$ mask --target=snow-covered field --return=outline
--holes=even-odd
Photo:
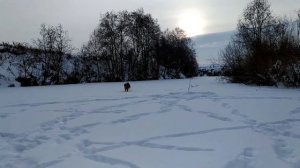
[[[128,93],[123,92],[122,83],[108,83],[19,88],[0,88],[0,168],[47,168],[143,168],[300,168],[300,89],[246,86],[235,84],[228,84],[214,78],[202,77],[191,80],[192,87],[188,93],[189,80],[172,80],[137,82],[131,82],[132,88]]]

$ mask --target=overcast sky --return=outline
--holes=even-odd
[[[100,14],[112,10],[117,12],[123,10],[132,11],[142,7],[146,13],[150,13],[153,17],[157,19],[163,31],[167,28],[171,29],[178,27],[185,29],[188,35],[193,36],[199,34],[204,34],[234,30],[238,19],[241,15],[246,6],[252,0],[104,0],[14,0],[0,0],[0,41],[7,41],[30,42],[39,36],[40,25],[44,23],[47,25],[54,25],[61,24],[68,31],[74,46],[79,48],[82,44],[88,40],[90,34],[99,22]],[[300,8],[300,0],[269,0],[272,10],[275,15],[285,15],[291,17],[296,15],[296,10]]]

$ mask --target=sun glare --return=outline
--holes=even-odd
[[[205,33],[204,29],[205,25],[205,21],[203,17],[199,11],[195,9],[189,9],[191,10],[186,10],[181,13],[178,18],[178,26],[186,32],[187,36],[192,37],[190,36],[200,35]]]

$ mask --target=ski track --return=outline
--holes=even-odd
[[[300,121],[297,117],[291,118],[286,118],[278,121],[262,123],[251,118],[228,103],[223,100],[263,100],[267,99],[282,100],[299,100],[299,99],[288,97],[259,97],[218,96],[218,94],[213,92],[172,92],[166,95],[152,95],[148,97],[136,97],[136,96],[112,99],[92,99],[65,101],[56,101],[22,104],[15,104],[0,106],[4,110],[0,114],[0,118],[4,119],[14,115],[18,115],[17,112],[8,113],[9,110],[18,109],[20,113],[26,113],[28,108],[32,109],[45,106],[54,106],[67,104],[76,105],[78,108],[71,108],[56,110],[56,112],[64,112],[67,114],[41,124],[38,129],[18,134],[0,132],[0,138],[8,144],[0,147],[0,167],[25,167],[44,168],[53,166],[59,164],[72,155],[72,153],[64,157],[59,156],[48,162],[40,163],[23,155],[25,151],[34,149],[42,144],[53,142],[61,144],[78,138],[76,149],[80,152],[81,155],[89,160],[109,165],[117,165],[130,168],[143,168],[135,163],[117,158],[113,158],[105,155],[105,152],[123,148],[135,147],[146,148],[161,150],[171,150],[185,152],[214,152],[216,149],[203,146],[195,147],[171,145],[165,145],[152,142],[167,139],[173,139],[191,136],[203,136],[207,134],[230,131],[249,129],[255,132],[266,136],[273,140],[273,146],[274,152],[278,158],[286,162],[295,167],[300,166],[300,161],[296,162],[290,161],[290,158],[300,157],[288,145],[284,138],[291,138],[300,141],[300,134],[293,133],[289,131],[295,124],[299,125]],[[103,125],[107,126],[111,125],[126,124],[152,116],[158,116],[174,112],[174,109],[178,109],[183,113],[192,113],[225,123],[239,123],[239,126],[216,128],[206,130],[190,131],[155,136],[133,141],[129,141],[120,138],[119,142],[97,142],[84,138],[85,134],[90,133],[90,129]],[[255,149],[250,147],[244,149],[235,159],[228,162],[224,168],[254,168],[253,160],[255,157]],[[183,103],[190,100],[208,100],[216,103],[216,106],[224,108],[224,113],[219,113],[211,111],[205,111],[198,109],[193,109]],[[70,121],[78,119],[84,116],[108,114],[115,118],[108,122],[93,122],[72,127],[66,126]],[[153,103],[160,105],[158,111],[134,113],[125,109],[128,107],[139,104],[146,104]],[[80,110],[92,103],[97,103],[101,103],[101,108],[89,110],[90,111]],[[288,113],[292,115],[300,114],[300,107],[298,107]],[[54,130],[58,132],[56,136],[52,137],[48,136],[48,133]],[[104,104],[114,102],[112,106]]]
[[[235,159],[227,163],[228,164],[224,167],[227,168],[254,168],[253,164],[254,150],[253,148],[245,148]]]

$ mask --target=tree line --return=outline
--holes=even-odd
[[[4,62],[11,62],[13,67],[16,69],[14,73],[18,81],[24,86],[58,84],[88,82],[147,80],[166,78],[172,78],[191,77],[197,75],[198,65],[195,56],[195,52],[192,45],[191,39],[186,36],[184,31],[179,28],[162,32],[156,20],[150,14],[146,14],[142,8],[132,12],[125,11],[117,12],[108,12],[101,15],[100,22],[91,34],[88,42],[83,45],[79,52],[74,54],[70,39],[67,32],[61,25],[55,26],[48,26],[42,23],[40,31],[40,37],[34,41],[32,45],[20,43],[4,43],[0,44],[0,64]]]
[[[231,41],[221,53],[225,69],[225,74],[233,82],[239,82],[248,84],[267,85],[274,85],[283,84],[287,86],[300,86],[300,11],[298,11],[297,19],[288,19],[285,17],[274,17],[271,11],[271,4],[266,0],[252,0],[245,9],[242,16],[237,25],[237,33],[233,36]]]

